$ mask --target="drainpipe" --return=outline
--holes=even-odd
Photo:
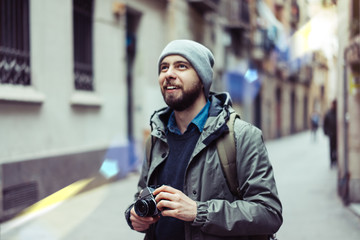
[[[348,133],[349,123],[348,102],[348,91],[347,66],[346,57],[347,51],[350,49],[346,49],[345,51],[343,71],[344,77],[344,83],[343,87],[344,87],[343,91],[344,101],[343,106],[344,110],[343,119],[343,125],[344,131],[343,129],[344,147],[344,175],[342,180],[343,184],[343,196],[342,196],[344,204],[347,205],[349,204],[349,184],[350,176],[349,169],[348,148]]]

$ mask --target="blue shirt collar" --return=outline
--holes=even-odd
[[[186,132],[192,131],[197,128],[200,131],[198,132],[202,132],[205,125],[206,121],[208,117],[210,106],[210,101],[208,100],[206,104],[203,108],[191,122],[188,126]],[[181,132],[177,126],[175,118],[174,110],[170,115],[169,120],[167,126],[167,130],[171,132],[176,134],[181,135]]]

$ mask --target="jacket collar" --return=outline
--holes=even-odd
[[[211,92],[209,98],[211,105],[209,111],[209,116],[206,122],[202,133],[198,142],[204,145],[203,147],[199,146],[201,149],[219,137],[225,132],[229,130],[226,124],[227,120],[229,119],[232,102],[229,94],[225,92],[223,93],[215,93]],[[150,123],[152,131],[152,135],[166,141],[165,135],[165,131],[167,124],[169,118],[172,112],[172,108],[166,107],[154,112],[150,120]]]

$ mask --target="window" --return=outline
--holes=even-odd
[[[93,76],[92,43],[93,10],[93,0],[73,0],[73,30],[74,52],[74,77],[75,89],[77,90],[94,91]]]
[[[22,85],[26,86],[31,85],[30,70],[30,51],[29,28],[29,0],[0,0],[0,85]]]
[[[354,0],[353,2],[351,18],[350,25],[350,31],[351,37],[354,37],[360,34],[360,5],[359,0]]]

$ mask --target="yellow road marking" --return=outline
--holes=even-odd
[[[83,179],[73,183],[66,187],[60,190],[41,200],[20,212],[18,216],[23,216],[43,209],[51,206],[57,203],[59,203],[77,194],[81,190],[90,182],[95,178],[89,178],[87,179]]]

